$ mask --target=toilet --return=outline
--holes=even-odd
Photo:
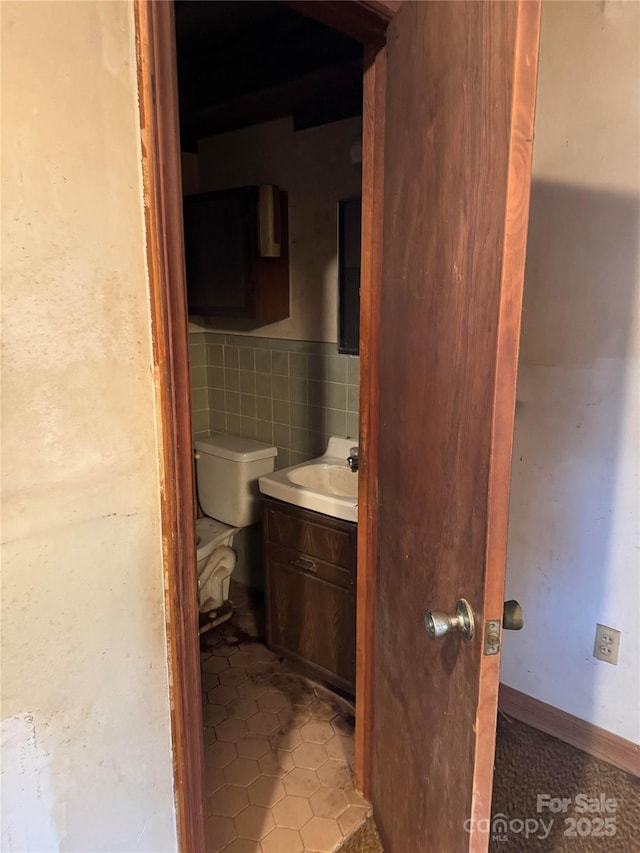
[[[257,478],[274,470],[277,449],[265,443],[237,436],[216,433],[197,438],[195,442],[196,480],[200,505],[206,516],[196,521],[199,606],[201,613],[210,615],[213,620],[205,628],[209,628],[233,615],[230,607],[216,617],[220,610],[228,602],[230,579],[236,564],[236,555],[232,548],[234,536],[240,529],[259,522],[261,515],[261,501]]]

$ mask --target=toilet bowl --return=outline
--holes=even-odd
[[[197,520],[196,525],[197,547],[197,566],[200,608],[202,612],[209,612],[216,607],[221,606],[223,602],[228,600],[229,596],[230,577],[235,567],[235,554],[232,560],[226,550],[232,548],[234,536],[241,528],[232,527],[214,519],[204,517]],[[220,574],[219,567],[215,577],[205,578],[205,573],[212,559],[217,553],[220,558],[220,562],[228,571],[222,579],[218,580]]]

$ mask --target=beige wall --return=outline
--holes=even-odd
[[[250,328],[247,323],[212,322],[211,328],[273,338],[337,342],[337,200],[359,196],[361,189],[361,167],[351,162],[350,150],[361,134],[361,119],[350,119],[294,133],[291,118],[285,118],[199,141],[198,161],[199,191],[204,191],[249,185],[274,183],[289,193],[290,268],[290,318],[258,328]],[[189,178],[194,169],[190,163]]]
[[[3,348],[2,373],[2,736],[2,849],[9,851],[175,851],[176,847],[159,504],[159,481],[148,287],[145,260],[136,85],[133,5],[129,2],[2,3]]]
[[[545,2],[543,13],[531,208],[516,419],[506,596],[520,599],[525,611],[525,631],[505,635],[501,678],[507,684],[632,741],[640,742],[640,644],[638,626],[640,602],[638,549],[640,497],[639,489],[640,285],[640,3],[604,2]],[[593,659],[596,622],[622,630],[618,667]]]

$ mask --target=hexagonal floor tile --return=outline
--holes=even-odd
[[[297,767],[292,770],[284,777],[283,782],[286,793],[291,796],[310,797],[320,786],[320,781],[317,772],[310,770]]]
[[[244,839],[236,838],[229,846],[224,849],[224,853],[261,853],[260,843],[256,841]]]
[[[201,674],[201,686],[202,692],[204,697],[208,691],[219,685],[219,679],[217,674],[212,672],[207,672],[203,671]]]
[[[322,853],[330,853],[342,838],[342,834],[336,821],[328,818],[314,817],[301,829],[301,835],[306,847],[314,851],[322,851]]]
[[[211,653],[215,656],[230,658],[231,657],[240,651],[239,645],[235,643],[229,644],[223,642],[218,644],[211,649]]]
[[[352,775],[349,766],[346,762],[335,759],[330,759],[318,769],[318,775],[323,784],[332,787],[344,788],[348,786],[352,783]]]
[[[232,666],[236,668],[245,669],[252,663],[255,662],[256,658],[248,652],[244,651],[238,651],[233,657]]]
[[[338,710],[336,706],[326,701],[317,699],[308,707],[312,717],[315,719],[329,722],[330,721],[337,716]]]
[[[229,667],[229,661],[225,658],[212,656],[202,663],[202,672],[218,674]]]
[[[277,692],[270,693],[267,693],[260,697],[257,702],[258,706],[261,711],[265,711],[277,714],[290,705],[288,698],[284,694]]]
[[[216,767],[207,762],[205,756],[205,794],[208,796],[212,794],[225,784],[223,769],[220,767]]]
[[[256,700],[261,696],[268,692],[268,685],[260,681],[250,679],[237,686],[238,695],[242,697]]]
[[[212,704],[224,705],[239,697],[234,686],[220,685],[209,691],[208,696],[209,703]]]
[[[311,770],[317,770],[327,761],[328,757],[324,746],[320,744],[304,742],[293,750],[292,755],[295,766]],[[225,722],[220,725],[225,725]]]
[[[237,758],[237,753],[235,747],[232,743],[216,741],[206,747],[205,763],[214,767],[223,768]]]
[[[249,803],[247,792],[244,788],[226,784],[216,791],[209,799],[211,813],[215,815],[220,815],[233,818],[246,807]]]
[[[260,711],[248,719],[247,723],[248,727],[251,732],[256,734],[269,735],[275,733],[279,728],[279,721],[276,715],[272,713]]]
[[[316,720],[312,720],[301,727],[300,732],[304,740],[310,742],[320,744],[325,744],[336,736],[331,724],[327,722]],[[332,757],[344,757],[342,756],[329,756]]]
[[[211,704],[207,703],[203,708],[203,723],[205,727],[211,727],[215,726],[223,721],[227,718],[227,713],[224,707],[220,705]]]
[[[314,816],[308,799],[303,797],[285,796],[272,809],[273,816],[277,826],[293,829],[300,829],[309,820]]]
[[[301,853],[305,849],[301,837],[297,831],[278,827],[262,840],[261,845],[263,853]]]
[[[287,751],[291,751],[303,743],[302,736],[298,728],[292,728],[281,733],[276,733],[270,737],[270,742],[274,749],[283,749]]]
[[[285,796],[285,792],[281,782],[275,778],[262,775],[249,785],[247,791],[251,804],[268,807],[272,807]]]
[[[240,697],[233,700],[226,705],[226,713],[231,718],[246,720],[258,711],[258,707],[255,701],[247,698]]]
[[[337,818],[339,828],[344,836],[350,835],[356,829],[366,820],[369,812],[369,808],[352,805]]]
[[[294,728],[300,728],[304,725],[312,720],[312,719],[307,707],[294,705],[289,709],[287,708],[277,714],[282,728],[286,730]]]
[[[319,817],[331,818],[335,819],[350,806],[344,791],[338,788],[324,786],[319,789],[311,796],[309,801],[314,814]]]
[[[355,732],[355,728],[353,718],[348,718],[341,714],[340,714],[331,721],[331,724],[336,734],[348,737],[354,738]]]
[[[255,642],[247,643],[245,642],[240,644],[241,646],[241,650],[252,654],[255,659],[270,662],[274,662],[278,659],[277,655],[266,647],[263,643]]]
[[[356,791],[352,786],[348,786],[343,790],[346,796],[348,801],[351,805],[355,805],[369,808],[368,805],[363,796]]]
[[[275,826],[275,824],[270,809],[258,806],[250,805],[235,818],[235,826],[238,837],[246,839],[256,840],[260,840],[266,836]]]
[[[243,737],[247,735],[247,724],[244,720],[234,719],[226,719],[215,727],[218,740],[234,743]]]
[[[268,739],[264,736],[258,735],[247,735],[236,742],[236,748],[239,756],[254,759],[259,759],[266,755],[270,750],[271,746]]]
[[[237,758],[224,768],[225,780],[230,784],[246,787],[260,775],[258,763],[255,760],[242,758]]]
[[[262,757],[259,761],[260,771],[266,776],[277,778],[282,778],[294,769],[294,763],[290,753],[283,750],[273,750]]]
[[[354,762],[355,755],[354,742],[353,738],[347,737],[340,735],[334,735],[330,740],[326,742],[325,747],[329,758],[339,759],[350,763]]]
[[[236,826],[232,819],[219,816],[212,816],[207,819],[205,826],[206,841],[207,851],[211,851],[211,853],[217,853],[225,848],[236,836]]]
[[[244,682],[248,679],[247,673],[245,669],[236,668],[234,665],[234,658],[229,662],[233,665],[230,668],[219,673],[219,677],[221,684],[231,685],[236,686]]]
[[[274,665],[271,661],[257,660],[247,667],[247,673],[256,676],[272,674]]]

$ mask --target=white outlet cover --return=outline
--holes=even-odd
[[[618,665],[621,631],[598,623],[596,626],[596,631],[593,656],[597,659],[613,665]]]

